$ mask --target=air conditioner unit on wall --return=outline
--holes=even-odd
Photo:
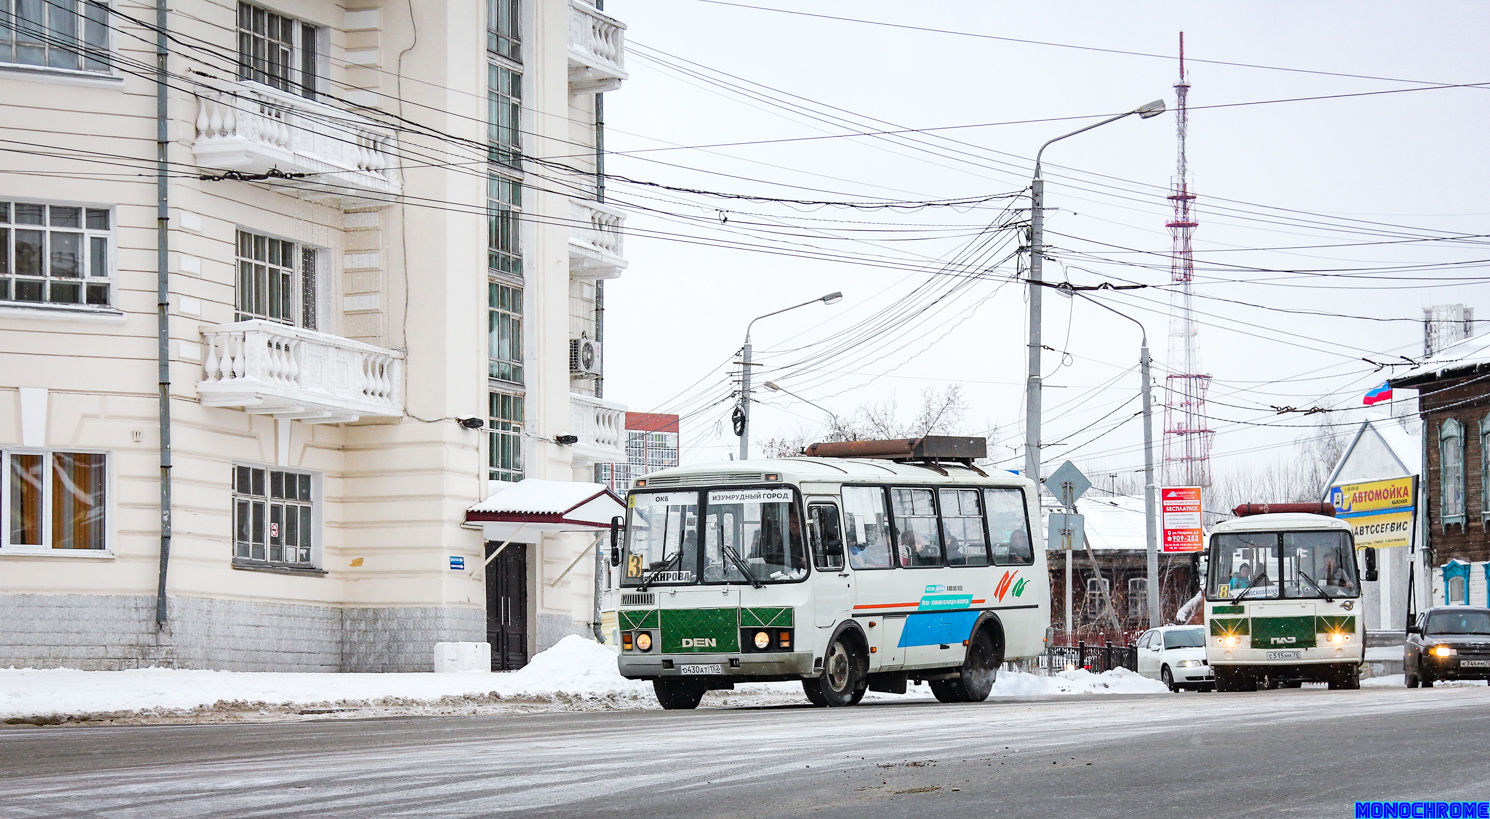
[[[583,335],[579,338],[570,340],[570,372],[572,376],[585,377],[600,377],[602,368],[601,344]]]

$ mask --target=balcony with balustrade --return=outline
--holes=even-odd
[[[623,236],[624,212],[598,202],[571,199],[569,250],[571,276],[592,280],[617,278],[627,266],[624,256]]]
[[[363,417],[402,417],[402,353],[323,333],[261,320],[253,320],[203,328],[205,351],[202,380],[196,386],[203,406],[240,409],[246,412],[314,423],[347,423]]]
[[[571,447],[574,466],[588,466],[599,463],[622,463],[626,461],[625,405],[577,393],[571,393],[571,405],[572,421],[569,433],[579,439]]]
[[[624,33],[626,28],[624,24],[596,9],[594,5],[586,0],[570,0],[569,24],[568,71],[570,92],[574,94],[603,92],[616,89],[628,76],[624,66]]]
[[[303,198],[349,206],[385,202],[401,193],[396,135],[363,116],[250,81],[220,82],[209,83],[214,90],[199,92],[193,149],[197,165],[205,171],[235,173],[250,181],[265,181]]]

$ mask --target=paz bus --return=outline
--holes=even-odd
[[[617,613],[620,674],[651,683],[664,709],[693,709],[707,690],[730,689],[738,682],[800,680],[807,700],[818,706],[853,706],[870,690],[904,694],[909,681],[926,681],[940,702],[986,700],[1002,662],[1040,653],[1049,623],[1049,587],[1035,484],[1021,476],[979,469],[973,461],[986,455],[983,439],[935,436],[916,439],[813,444],[803,456],[667,469],[638,479],[629,493],[623,538],[619,519],[613,521],[611,563],[621,568]]]
[[[1216,691],[1236,691],[1298,686],[1307,681],[1328,683],[1331,689],[1358,689],[1360,667],[1364,659],[1364,626],[1357,610],[1361,591],[1352,530],[1347,522],[1335,519],[1329,504],[1243,504],[1234,510],[1238,517],[1213,527],[1208,548],[1205,620],[1207,627],[1206,656],[1215,673]],[[1369,551],[1366,580],[1375,580],[1373,568]]]

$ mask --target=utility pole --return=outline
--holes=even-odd
[[[1030,260],[1028,273],[1029,327],[1029,340],[1026,406],[1025,476],[1040,484],[1041,372],[1041,339],[1044,192],[1041,160],[1045,149],[1056,142],[1136,114],[1145,119],[1164,113],[1166,109],[1164,100],[1155,100],[1131,111],[1125,112],[1052,139],[1044,143],[1037,152],[1031,188],[1031,208]]]
[[[1146,563],[1149,628],[1157,628],[1163,625],[1162,620],[1158,558],[1157,506],[1152,433],[1151,360],[1145,331],[1141,348],[1142,414],[1144,448]]]

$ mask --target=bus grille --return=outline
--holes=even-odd
[[[651,593],[623,593],[621,596],[621,605],[626,606],[651,606],[655,605],[655,594]]]

